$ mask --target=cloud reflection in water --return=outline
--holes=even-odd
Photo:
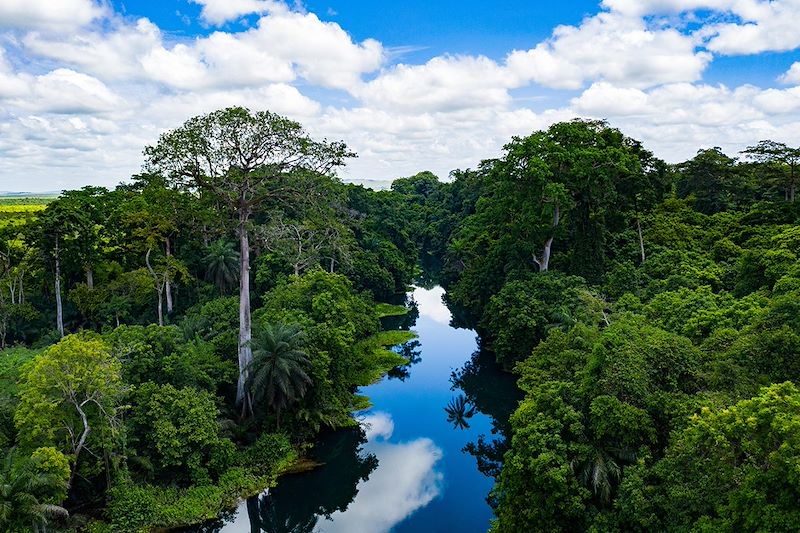
[[[443,476],[435,468],[442,457],[442,451],[431,439],[421,438],[403,443],[389,443],[395,426],[390,415],[381,411],[364,416],[361,422],[369,441],[365,446],[365,450],[378,456],[379,466],[367,480],[359,483],[357,497],[348,507],[346,511],[332,513],[330,521],[321,519],[316,530],[322,533],[384,533],[419,509],[427,505],[441,493]]]
[[[449,325],[451,318],[451,313],[444,303],[442,299],[445,293],[444,288],[437,286],[431,289],[426,289],[418,287],[413,291],[413,298],[418,304],[419,313],[421,317],[427,317],[440,324]]]

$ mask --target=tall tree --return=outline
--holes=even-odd
[[[751,159],[772,168],[778,174],[778,180],[783,187],[785,200],[793,203],[795,199],[798,179],[800,179],[800,148],[790,148],[786,144],[768,140],[762,140],[757,145],[747,147],[742,153]]]
[[[239,369],[239,377],[237,385],[237,403],[241,403],[243,416],[248,410],[249,396],[247,386],[249,367],[252,360],[251,338],[249,221],[253,212],[269,198],[279,196],[275,188],[267,186],[300,170],[324,173],[344,164],[345,159],[355,155],[341,142],[314,141],[303,129],[299,123],[267,111],[252,112],[242,107],[231,107],[190,119],[178,128],[162,134],[157,144],[144,149],[147,171],[161,173],[182,186],[214,195],[223,206],[236,217],[240,249]]]

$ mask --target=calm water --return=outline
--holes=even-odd
[[[475,332],[449,328],[450,313],[441,301],[442,288],[414,290],[412,312],[398,327],[414,329],[420,337],[402,348],[415,362],[360,392],[370,397],[374,408],[359,414],[360,429],[333,432],[323,437],[312,455],[326,465],[308,473],[282,477],[277,486],[261,496],[245,501],[234,513],[192,531],[233,533],[336,532],[359,533],[407,532],[486,532],[493,513],[487,499],[505,442],[507,418],[519,397],[512,377],[499,371],[491,358],[477,352]],[[463,396],[464,406],[450,422],[445,407]]]

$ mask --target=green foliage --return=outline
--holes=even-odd
[[[38,454],[35,459],[20,457],[14,452],[6,454],[0,469],[0,528],[9,533],[23,533],[34,529],[43,528],[54,518],[64,518],[68,516],[68,512],[57,504],[61,500],[54,500],[54,496],[65,493],[69,470],[67,466],[66,478],[60,464],[57,466],[45,460],[44,456],[50,455],[48,451]],[[62,454],[61,459],[66,461]]]
[[[800,480],[797,474],[800,457],[800,392],[794,384],[782,383],[765,388],[756,396],[720,410],[703,408],[699,414],[692,416],[686,428],[673,437],[664,459],[655,466],[652,481],[660,481],[660,486],[641,487],[642,479],[632,480],[623,495],[625,499],[646,498],[646,508],[653,510],[663,521],[658,529],[669,531],[793,531],[800,519],[797,502],[800,497]],[[621,505],[628,507],[634,502],[624,501]]]
[[[580,277],[568,276],[555,272],[530,275],[523,279],[510,281],[505,284],[498,294],[492,297],[485,311],[480,327],[492,333],[490,339],[492,349],[500,363],[511,366],[516,361],[526,358],[537,344],[546,337],[548,331],[555,328],[569,328],[587,313],[584,304],[580,297],[581,291],[585,289],[585,283]]]
[[[45,350],[28,363],[23,369],[19,386],[19,403],[14,417],[20,443],[23,449],[30,450],[44,446],[54,446],[59,450],[73,456],[75,470],[79,467],[78,461],[82,458],[81,452],[86,449],[93,450],[93,458],[99,457],[100,450],[109,451],[116,446],[119,433],[118,409],[124,388],[120,372],[120,364],[111,354],[110,347],[100,340],[71,334]]]
[[[164,379],[164,360],[175,351],[182,339],[180,332],[176,326],[158,326],[153,324],[148,326],[120,326],[103,335],[104,340],[112,347],[113,352],[122,365],[122,371],[125,381],[131,384],[141,384],[149,381],[160,382]]]
[[[200,523],[217,517],[221,511],[231,508],[243,497],[249,497],[261,492],[266,488],[274,486],[276,478],[296,460],[297,454],[284,434],[263,434],[259,439],[239,455],[238,462],[242,465],[229,467],[219,477],[217,482],[184,488],[166,487],[147,484],[135,484],[129,480],[123,480],[110,491],[110,500],[107,512],[113,531],[149,531],[155,527],[174,527]]]
[[[381,318],[406,315],[408,312],[408,308],[404,306],[400,305],[396,305],[385,303],[377,303],[375,306],[375,310],[379,318]]]
[[[294,326],[278,323],[276,324],[263,324],[253,340],[253,361],[248,369],[249,373],[249,385],[252,395],[253,406],[258,406],[263,403],[276,413],[278,430],[280,428],[280,411],[289,405],[302,399],[312,381],[308,374],[310,363],[307,353],[302,350],[303,333],[298,326]]]
[[[237,352],[238,342],[238,314],[239,302],[237,297],[227,297],[223,298],[217,298],[189,309],[180,325],[183,334],[186,339],[199,338],[212,344],[216,352],[225,360],[233,360]]]
[[[219,414],[214,397],[207,392],[188,387],[179,389],[169,384],[160,386],[153,383],[144,383],[133,392],[134,407],[129,420],[129,436],[131,444],[153,465],[155,474],[159,479],[204,484],[230,466],[234,449],[232,442],[220,436],[220,427],[217,421]]]
[[[257,475],[242,468],[230,468],[216,484],[205,484],[186,488],[166,487],[154,485],[136,485],[130,482],[123,482],[111,489],[107,512],[113,531],[147,532],[155,528],[168,528],[196,524],[216,518],[221,512],[235,505],[240,497],[253,495],[274,484],[274,477],[270,475]]]
[[[296,453],[289,440],[285,434],[271,433],[263,434],[241,454],[241,465],[255,467],[257,472],[279,473],[296,459]]]

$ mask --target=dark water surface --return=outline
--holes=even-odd
[[[416,363],[394,372],[379,383],[360,390],[372,400],[373,408],[360,414],[361,428],[328,433],[316,446],[312,456],[326,465],[311,472],[281,477],[276,488],[241,504],[236,511],[193,531],[235,533],[341,532],[354,533],[412,532],[470,533],[487,531],[492,514],[487,498],[505,442],[508,416],[519,398],[513,377],[499,371],[492,359],[477,352],[475,332],[450,328],[450,313],[441,301],[442,288],[428,290],[417,288],[412,294],[419,314],[412,328],[420,337],[402,348],[407,355],[412,355]],[[415,311],[402,327],[411,327]],[[448,421],[448,405],[455,413]]]

